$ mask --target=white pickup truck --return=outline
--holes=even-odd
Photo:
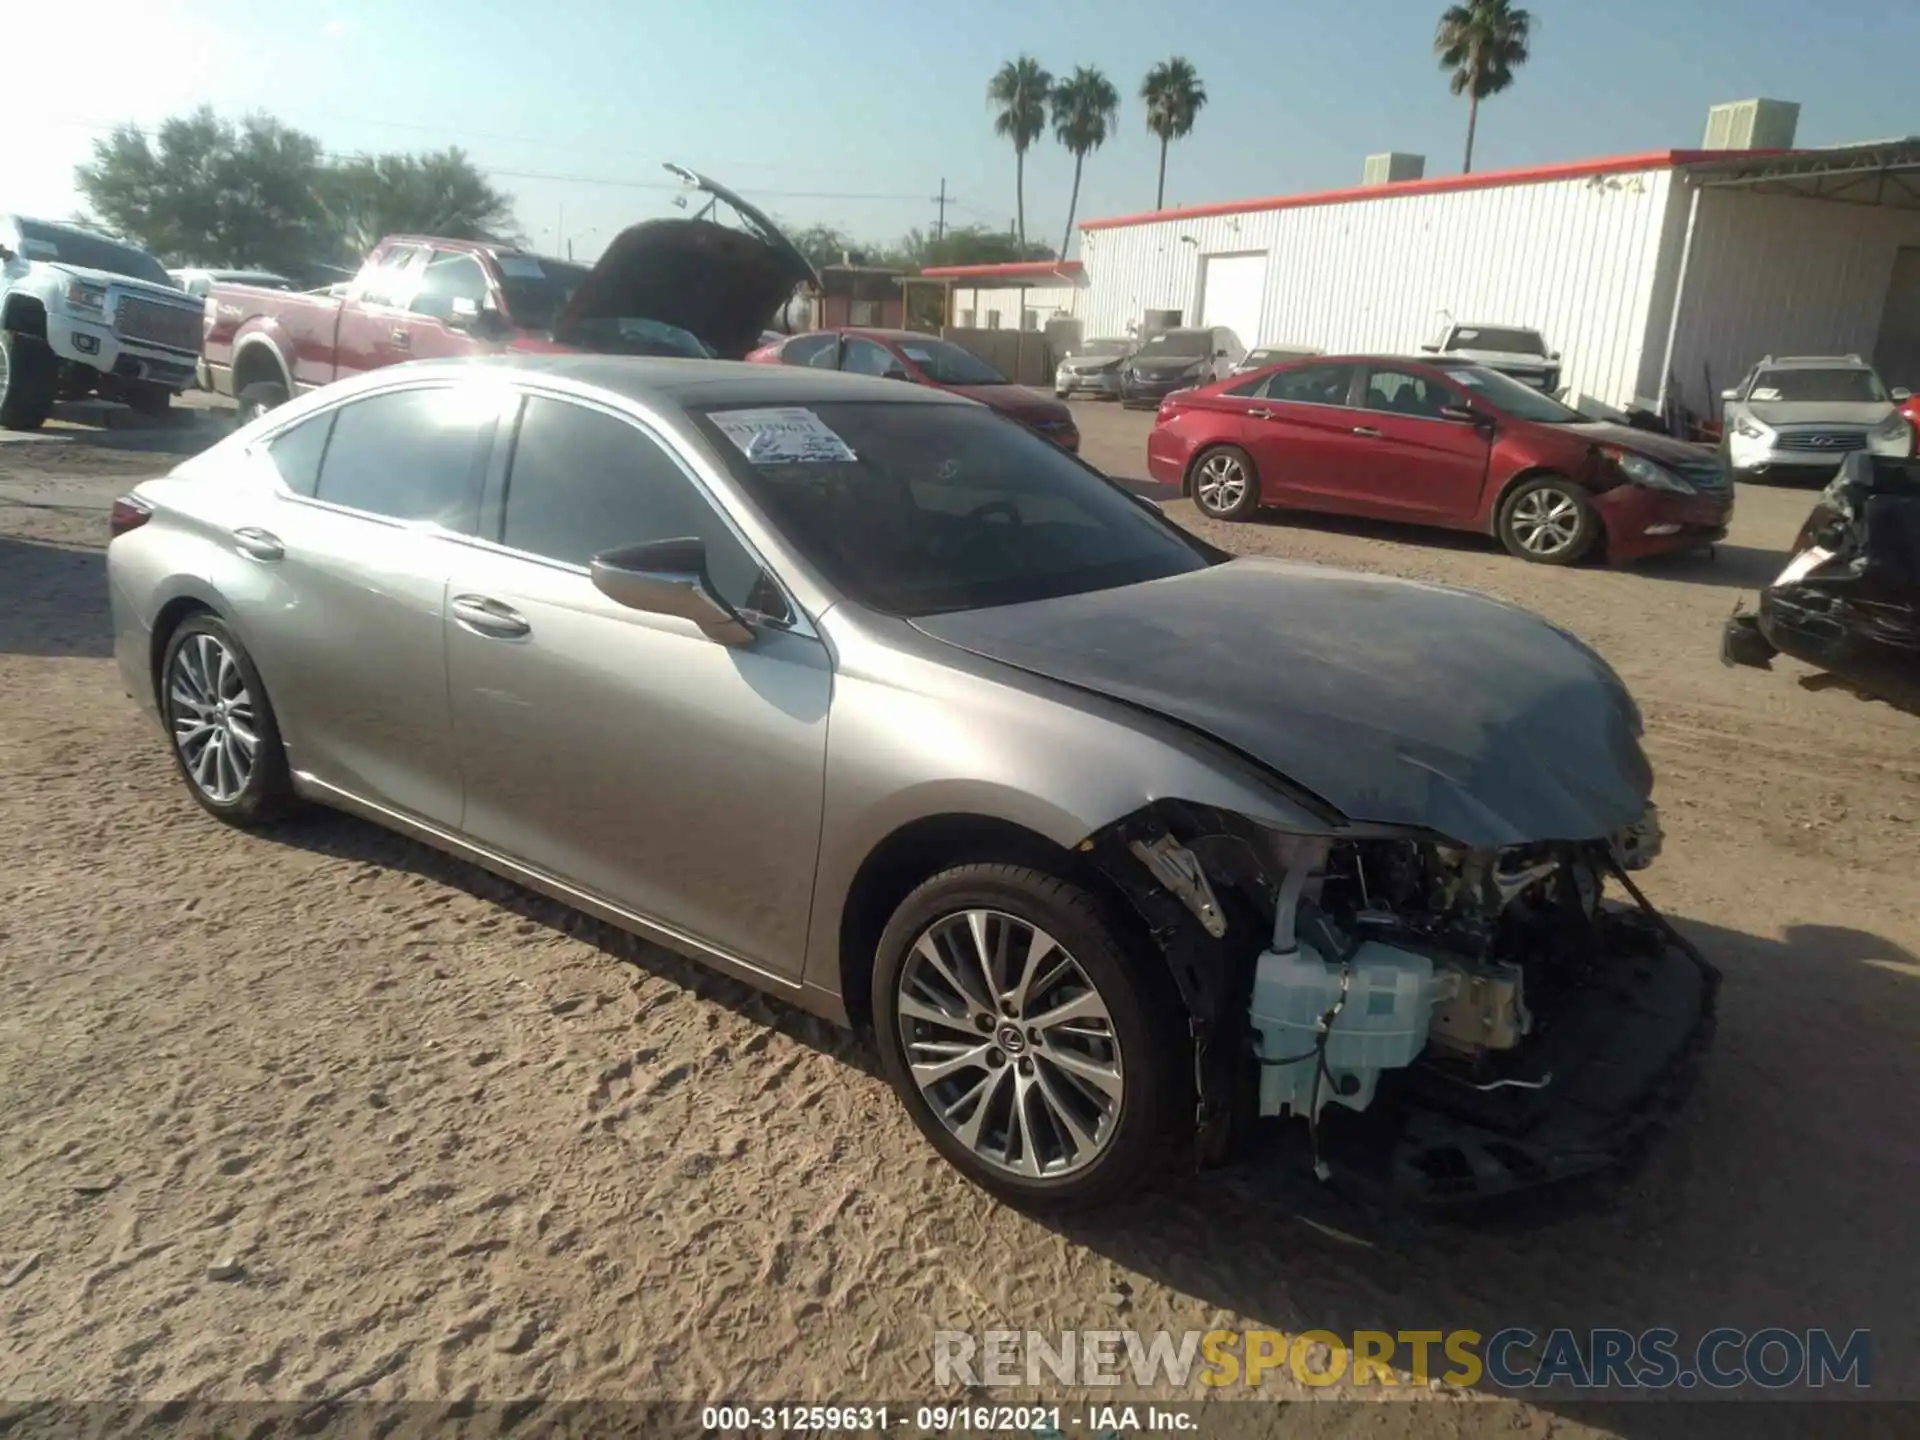
[[[174,394],[193,386],[204,338],[205,303],[174,286],[160,262],[147,252],[86,229],[18,216],[0,216],[0,428],[32,431],[44,423],[57,399],[77,399],[93,393],[152,414],[165,412]]]
[[[1449,322],[1434,341],[1421,346],[1422,351],[1493,368],[1552,396],[1561,389],[1561,358],[1559,352],[1551,350],[1538,330],[1518,326]]]

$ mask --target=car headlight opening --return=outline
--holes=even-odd
[[[1623,451],[1613,454],[1613,462],[1622,475],[1631,483],[1646,488],[1674,494],[1691,495],[1696,493],[1694,487],[1684,479],[1644,456]]]

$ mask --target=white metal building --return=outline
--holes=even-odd
[[[1819,150],[1666,151],[1523,170],[1396,181],[1344,190],[1084,222],[1087,333],[1120,333],[1151,311],[1178,311],[1183,324],[1230,325],[1246,344],[1302,344],[1326,351],[1411,352],[1446,319],[1536,327],[1561,354],[1567,387],[1619,408],[1676,398],[1697,414],[1718,416],[1717,390],[1733,385],[1763,353],[1858,353],[1875,359],[1889,384],[1920,387],[1920,139]]]
[[[948,287],[948,323],[963,328],[1043,330],[1049,321],[1084,316],[1088,281],[1081,261],[1049,261],[1045,262],[931,267],[922,271],[920,279],[945,281]]]

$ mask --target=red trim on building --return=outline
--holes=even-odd
[[[1401,181],[1278,197],[1217,203],[1081,222],[1082,231],[1091,231],[1169,220],[1190,220],[1226,215],[1489,188],[1673,168],[1741,156],[1775,158],[1800,152],[1780,150],[1726,151],[1695,150],[1667,150],[1557,164]]]
[[[923,278],[948,279],[985,279],[1042,281],[1079,279],[1085,268],[1080,260],[1046,262],[1016,262],[928,267],[919,272]]]

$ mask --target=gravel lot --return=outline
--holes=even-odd
[[[1747,488],[1719,557],[1565,573],[1511,561],[1490,543],[1350,521],[1208,526],[1181,502],[1170,513],[1232,547],[1479,587],[1523,603],[1580,633],[1615,663],[1643,704],[1669,839],[1648,891],[1726,971],[1720,1039],[1691,1108],[1626,1194],[1601,1209],[1514,1228],[1410,1234],[1340,1221],[1310,1187],[1254,1164],[1178,1186],[1103,1220],[1048,1227],[996,1207],[952,1178],[899,1112],[856,1041],[575,914],[358,822],[318,813],[268,838],[227,832],[196,811],[171,773],[161,737],[135,718],[110,663],[103,574],[104,510],[116,492],[214,431],[182,425],[159,436],[81,431],[0,445],[0,969],[0,1397],[652,1397],[929,1398],[934,1328],[1499,1328],[1504,1325],[1872,1328],[1876,1392],[1920,1399],[1912,1280],[1920,1271],[1920,1148],[1910,1111],[1920,1039],[1920,720],[1843,692],[1717,663],[1717,628],[1736,601],[1778,568],[1811,495]],[[1291,1434],[1494,1428],[1510,1434],[1702,1433],[1700,1407],[1631,1406],[1607,1416],[1455,1402],[1434,1408],[1282,1410]],[[1080,404],[1088,457],[1118,476],[1140,476],[1148,416]],[[1744,1435],[1781,1416],[1742,1405],[1714,1416]]]

